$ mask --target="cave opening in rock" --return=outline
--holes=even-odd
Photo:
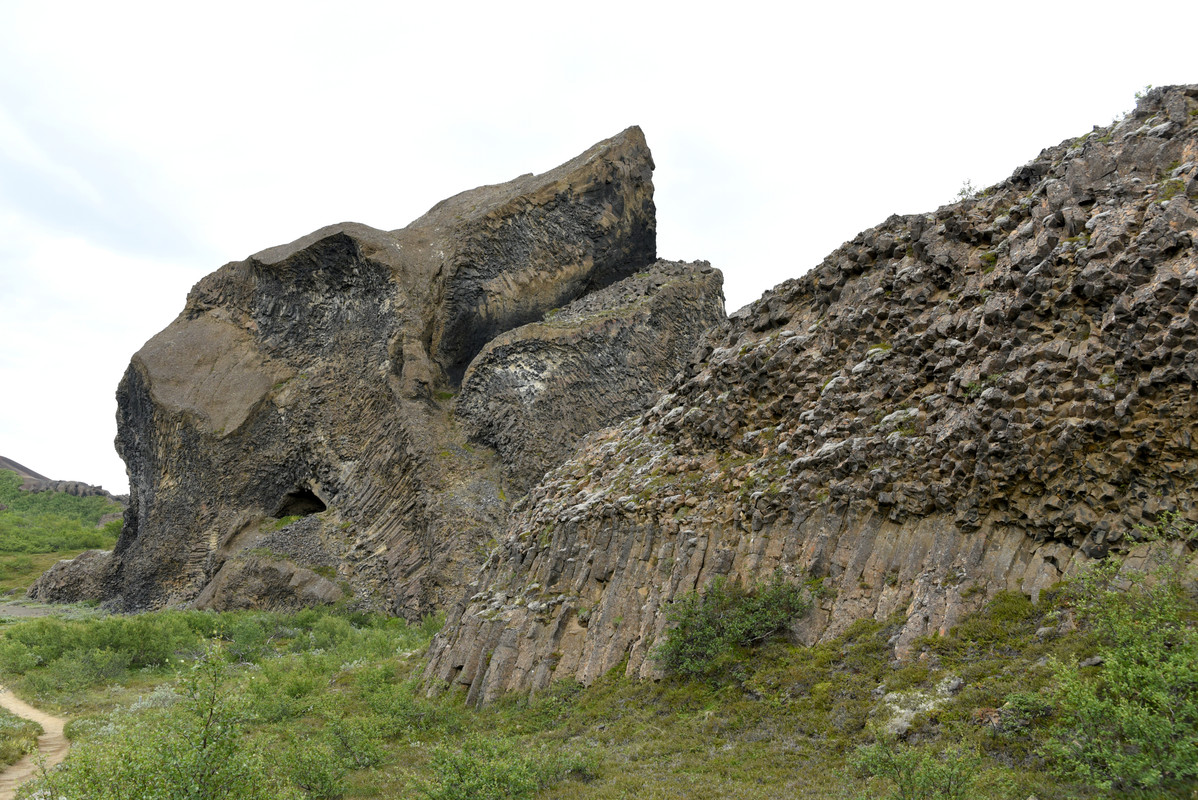
[[[285,495],[274,516],[277,520],[290,516],[304,516],[325,511],[327,506],[315,493],[308,489],[298,489]]]

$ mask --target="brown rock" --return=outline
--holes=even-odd
[[[620,409],[577,415],[560,432],[560,448],[508,466],[488,448],[472,446],[450,412],[452,399],[476,354],[499,335],[607,287],[638,309],[640,284],[614,287],[656,260],[651,156],[639,129],[631,128],[549,172],[462,193],[444,201],[404,229],[388,232],[353,223],[335,225],[221,268],[194,286],[181,315],[135,354],[118,391],[118,450],[130,469],[131,497],[124,530],[101,579],[101,596],[118,609],[143,609],[169,604],[232,605],[324,602],[336,593],[312,577],[320,566],[335,563],[358,603],[417,617],[457,596],[519,492],[502,477],[507,466],[524,486],[565,455],[565,448]],[[654,345],[635,350],[650,378],[635,387],[651,395],[677,369],[710,315],[674,330],[678,317],[631,314],[621,322],[616,306],[608,328]],[[704,313],[718,303],[719,273],[686,284],[703,295]],[[563,329],[585,361],[591,344],[616,356],[611,342]]]
[[[664,632],[668,602],[721,576],[750,581],[778,571],[794,580],[819,577],[831,594],[793,628],[799,641],[827,640],[860,618],[904,614],[907,622],[893,644],[898,655],[911,657],[918,637],[946,629],[1001,590],[1018,590],[1034,597],[1167,509],[1198,516],[1193,480],[1198,413],[1192,355],[1198,348],[1198,260],[1189,228],[1191,201],[1160,178],[1198,158],[1198,94],[1192,86],[1151,91],[1127,123],[1051,149],[978,198],[943,207],[934,214],[892,218],[850,241],[801,278],[781,284],[708,336],[702,362],[687,368],[650,412],[587,439],[572,460],[547,476],[509,523],[499,548],[433,644],[427,678],[430,689],[461,687],[474,702],[541,687],[557,677],[590,682],[626,659],[627,675],[657,676],[652,649]],[[534,607],[520,600],[529,585],[554,604]],[[697,474],[669,467],[685,460],[711,465]],[[700,501],[683,513],[675,498],[694,495]]]

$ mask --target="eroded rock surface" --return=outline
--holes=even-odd
[[[801,279],[784,282],[713,333],[652,410],[588,439],[575,457],[554,470],[516,507],[506,535],[433,645],[427,677],[431,691],[459,686],[473,702],[540,688],[563,676],[589,682],[625,660],[628,675],[659,676],[650,652],[666,628],[665,608],[673,598],[722,576],[749,581],[771,574],[824,578],[815,611],[795,624],[794,638],[808,643],[836,636],[856,619],[902,613],[907,623],[892,644],[899,656],[909,655],[918,636],[946,628],[1004,588],[1034,595],[1086,561],[1126,545],[1167,509],[1198,522],[1194,488],[1198,470],[1198,256],[1198,86],[1153,89],[1126,120],[1050,149],[977,197],[925,214],[891,218],[846,243]]]
[[[702,333],[723,320],[722,276],[705,262],[693,264],[659,261],[643,272],[546,314],[544,321],[511,330],[489,342],[467,370],[455,412],[472,439],[494,447],[507,467],[508,477],[519,493],[525,492],[552,467],[570,456],[582,434],[613,424],[652,405],[661,387],[669,383]]]
[[[631,128],[548,173],[465,192],[442,202],[406,228],[388,232],[353,223],[335,225],[221,268],[195,285],[180,316],[135,354],[118,390],[118,448],[130,474],[131,496],[123,532],[112,554],[88,580],[111,606],[131,610],[183,603],[220,606],[324,602],[348,591],[361,604],[416,617],[457,598],[507,516],[508,501],[519,493],[505,483],[503,458],[488,447],[473,446],[452,413],[452,401],[476,355],[497,337],[588,295],[623,297],[619,282],[645,270],[687,281],[717,306],[705,324],[723,320],[718,273],[698,266],[673,273],[656,266],[652,159],[640,129]],[[639,317],[635,302],[621,310],[607,303],[630,337],[657,343],[638,351],[656,377],[636,387],[652,396],[675,374],[700,330],[669,315]],[[563,442],[576,440],[607,417],[598,412],[561,421]],[[580,319],[575,337],[580,354],[595,337],[592,324]],[[63,577],[87,571],[79,564],[58,570]],[[564,331],[543,346],[554,348],[573,334]],[[494,369],[481,366],[472,372],[477,381]],[[689,341],[671,338],[683,326]],[[524,461],[514,472],[529,476]]]

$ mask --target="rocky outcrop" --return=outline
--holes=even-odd
[[[488,447],[471,442],[452,410],[465,373],[481,385],[499,380],[503,360],[473,366],[490,341],[588,295],[623,322],[611,321],[611,330],[651,344],[639,351],[654,377],[636,386],[651,397],[678,369],[703,327],[723,320],[718,279],[704,266],[675,270],[656,266],[652,159],[640,129],[631,128],[548,173],[461,193],[439,204],[406,228],[388,232],[353,223],[335,225],[221,268],[195,285],[180,316],[135,354],[118,390],[118,450],[130,472],[131,498],[122,535],[103,571],[99,595],[117,609],[141,609],[176,603],[233,607],[263,602],[273,607],[327,601],[344,590],[359,604],[416,617],[446,604],[477,569],[518,491],[504,479],[505,469],[528,476],[528,462],[513,467]],[[655,292],[671,290],[631,276],[646,269],[707,294],[675,313],[641,314],[639,305],[600,299],[625,297],[622,280]],[[534,361],[573,337],[582,359],[589,342],[611,349],[592,323],[580,318],[575,332],[522,333]],[[590,412],[560,420],[562,441],[574,441],[612,416],[601,401]],[[705,321],[677,319],[702,305]],[[484,412],[470,413],[471,426],[487,426]]]
[[[1197,522],[1198,318],[1198,86],[1152,90],[1126,120],[1050,149],[980,195],[927,214],[891,218],[840,247],[807,275],[777,286],[709,337],[654,408],[586,441],[574,458],[555,469],[517,506],[505,536],[433,645],[427,677],[431,691],[454,685],[479,702],[567,677],[589,682],[625,660],[627,675],[659,676],[651,653],[666,627],[665,609],[673,598],[722,576],[748,581],[779,571],[794,580],[818,579],[817,607],[792,630],[799,642],[826,641],[860,618],[901,614],[907,622],[892,644],[901,657],[923,634],[944,629],[1004,588],[1034,595],[1088,560],[1125,547],[1165,510]]]
[[[87,599],[99,599],[105,596],[106,587],[111,580],[113,566],[112,551],[89,550],[69,560],[59,560],[39,577],[26,594],[30,599],[52,603],[76,602]]]
[[[670,382],[702,333],[723,317],[722,276],[705,262],[694,264],[659,261],[643,272],[546,314],[544,320],[509,331],[488,343],[467,370],[454,411],[471,439],[494,448],[505,464],[507,477],[518,493],[524,493],[552,467],[570,455],[583,434],[613,424],[652,405],[660,388]]]

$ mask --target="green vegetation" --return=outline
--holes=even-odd
[[[1153,542],[1163,541],[1170,542],[1184,542],[1191,545],[1198,544],[1198,525],[1187,520],[1176,510],[1162,513],[1155,525],[1137,525],[1137,538],[1142,541]]]
[[[1179,179],[1172,179],[1162,183],[1158,191],[1158,196],[1161,201],[1167,201],[1184,192],[1185,188],[1184,182]]]
[[[0,708],[0,767],[14,763],[27,753],[36,749],[37,737],[43,733],[42,727],[36,723],[13,714],[5,709]]]
[[[879,779],[891,787],[887,800],[961,800],[973,797],[974,772],[979,760],[954,747],[938,754],[928,747],[905,745],[890,737],[880,737],[877,743],[860,749],[850,761],[864,777]]]
[[[655,657],[666,672],[693,677],[707,675],[726,666],[737,657],[737,650],[759,644],[784,631],[787,624],[809,608],[801,587],[787,582],[779,574],[769,583],[759,583],[749,588],[718,578],[701,594],[690,592],[675,600],[666,615],[672,626],[665,642],[656,649]]]
[[[567,777],[586,782],[594,778],[595,773],[584,757],[574,754],[556,752],[545,747],[531,751],[520,747],[513,740],[472,734],[452,746],[439,744],[432,753],[430,765],[434,778],[422,788],[427,800],[499,800],[531,798],[537,790],[557,783]]]
[[[387,797],[612,800],[619,798],[861,798],[1025,800],[1028,796],[1085,799],[1104,797],[1187,798],[1197,774],[1195,605],[1174,565],[1140,580],[1121,576],[1114,560],[1044,593],[1036,605],[1020,592],[1002,592],[947,633],[917,640],[910,657],[898,660],[894,648],[904,619],[860,620],[836,639],[804,648],[773,636],[802,615],[820,583],[712,584],[705,593],[683,595],[669,614],[674,626],[657,655],[667,674],[661,681],[632,681],[620,666],[588,687],[562,680],[530,697],[512,695],[483,708],[466,708],[459,690],[429,698],[423,688],[424,651],[438,622],[415,626],[373,614],[315,610],[298,613],[163,611],[132,616],[30,619],[0,623],[0,679],[31,701],[72,717],[67,730],[76,745],[64,766],[21,792],[24,798],[216,797],[349,798]],[[912,720],[901,740],[884,734],[890,693],[940,698]],[[1181,550],[1193,531],[1185,520],[1171,515],[1141,537],[1160,539],[1152,548]]]
[[[1061,775],[1104,787],[1126,791],[1175,786],[1193,786],[1198,780],[1198,632],[1193,625],[1194,609],[1182,586],[1180,564],[1169,564],[1150,576],[1121,574],[1118,560],[1109,560],[1083,572],[1069,590],[1079,616],[1099,642],[1100,669],[1082,668],[1076,660],[1053,662],[1055,682],[1050,699],[1061,710],[1045,750]]]
[[[77,497],[59,492],[24,492],[20,490],[22,479],[14,472],[0,469],[0,592],[23,591],[46,569],[59,559],[72,557],[87,549],[111,549],[121,529],[121,520],[116,519],[98,528],[101,517],[121,510],[120,506],[102,497]]]

